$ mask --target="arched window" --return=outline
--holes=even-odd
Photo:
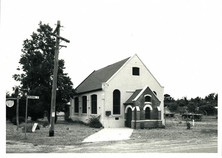
[[[91,114],[97,114],[97,95],[91,95]]]
[[[120,91],[118,90],[114,90],[113,93],[113,114],[120,114],[120,98],[121,100],[120,95]]]
[[[82,113],[87,113],[87,96],[83,96],[82,99]]]
[[[151,118],[150,109],[149,107],[146,107],[145,112],[145,119],[150,119]]]
[[[144,96],[145,98],[145,102],[151,102],[151,95],[146,95]]]
[[[74,101],[75,99],[75,103],[74,112],[77,113],[79,112],[79,98],[77,97],[75,97]]]
[[[119,114],[120,114],[120,91],[117,89],[113,91],[113,113],[114,115]]]

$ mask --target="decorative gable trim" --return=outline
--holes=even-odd
[[[132,101],[136,101],[143,93],[147,88],[149,86],[146,85],[140,92]]]
[[[165,87],[161,85],[154,76],[149,70],[139,57],[136,55],[138,54],[134,55],[137,56],[137,57],[147,70],[155,80],[159,85],[159,86],[163,88]]]

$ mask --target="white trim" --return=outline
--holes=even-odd
[[[126,90],[126,93],[134,93],[136,91],[134,90]]]
[[[144,97],[149,96],[152,98],[152,95],[149,94],[145,94]]]
[[[165,87],[161,85],[150,71],[142,61],[136,53],[134,56],[138,56],[137,57],[140,61],[145,67],[147,70],[158,84],[160,84],[158,85],[163,88]]]
[[[140,108],[137,106],[133,107],[132,110],[133,112],[135,109],[135,107],[137,111],[140,111]]]
[[[131,108],[132,112],[133,110],[133,109],[131,105],[127,105],[125,109],[125,113],[127,113],[127,109],[130,108]]]
[[[151,105],[145,105],[143,109],[144,110],[148,107],[151,109],[149,110],[153,110],[153,109]]]
[[[140,92],[132,101],[136,101],[142,94],[147,88],[149,86],[146,85]]]

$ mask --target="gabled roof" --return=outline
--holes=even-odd
[[[147,86],[146,85],[143,89],[139,89],[134,92],[130,97],[124,104],[127,105],[133,105],[133,102],[138,100],[141,95],[147,90],[148,90],[151,95],[151,92],[153,97],[154,97],[160,102],[159,100],[151,89]]]
[[[105,82],[111,78],[126,62],[130,57],[115,63],[107,66],[101,69],[94,71],[78,86],[77,85],[76,92],[77,94],[89,92],[93,91],[102,90],[102,83]]]
[[[142,90],[143,89],[139,89],[137,90],[136,90],[124,104],[127,105],[133,105],[133,101],[138,95]]]

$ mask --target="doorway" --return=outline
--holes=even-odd
[[[131,108],[127,108],[126,119],[126,127],[132,128],[131,127],[132,115],[132,109]]]

